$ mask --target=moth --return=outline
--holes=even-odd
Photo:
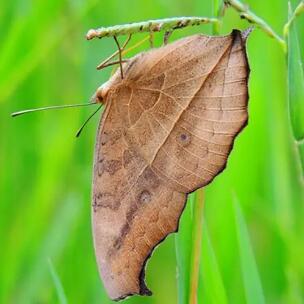
[[[233,30],[231,34],[224,36],[193,35],[158,48],[141,53],[123,62],[120,55],[120,69],[104,84],[98,88],[93,98],[93,103],[103,104],[105,108],[98,127],[94,158],[92,196],[92,221],[95,251],[100,274],[109,297],[114,300],[119,300],[133,294],[146,295],[152,294],[145,284],[145,265],[154,248],[171,233],[177,231],[179,222],[188,194],[210,183],[225,167],[235,139],[247,123],[247,116],[249,66],[246,53],[246,40],[250,31]],[[13,113],[13,116],[34,111],[34,109]],[[42,108],[42,110],[64,106]]]
[[[202,35],[196,35],[184,38],[162,47],[138,54],[122,65],[122,71],[118,71],[96,91],[94,98],[97,103],[102,103],[106,106],[97,131],[93,173],[92,216],[95,250],[100,273],[105,287],[111,299],[118,300],[134,294],[152,295],[145,283],[145,265],[153,250],[169,234],[177,231],[180,217],[184,208],[188,194],[208,184],[224,169],[235,138],[247,123],[248,115],[247,111],[249,67],[245,48],[247,33],[234,30],[230,35],[218,37]]]

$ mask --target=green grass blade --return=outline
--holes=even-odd
[[[48,261],[49,266],[49,270],[53,281],[59,301],[60,304],[66,304],[68,303],[66,297],[61,281],[57,272],[50,258]]]
[[[178,300],[180,304],[187,303],[195,303],[197,302],[199,279],[199,272],[201,260],[201,250],[203,218],[204,198],[203,189],[200,189],[189,196],[188,202],[181,220],[180,225],[179,234],[175,237],[176,243],[177,273],[178,293]]]
[[[223,11],[223,1],[221,0],[213,0],[212,3],[212,12],[213,16],[217,18],[217,22],[212,23],[212,32],[214,35],[218,35],[220,31],[221,22]]]
[[[204,292],[204,299],[201,291],[199,294],[198,303],[219,304],[227,304],[228,302],[225,288],[223,283],[222,278],[213,247],[210,238],[208,231],[206,220],[203,226],[202,254],[202,262],[200,265],[200,281],[199,290]]]
[[[302,2],[301,0],[293,13],[291,13],[291,9],[290,2],[289,3],[289,13],[288,15],[289,19],[287,23],[285,25],[283,29],[284,38],[285,37],[287,37],[290,29],[291,24],[295,21],[296,18],[304,12],[304,1],[302,0]]]
[[[199,276],[199,272],[201,261],[201,247],[203,227],[203,222],[204,200],[204,190],[199,188],[196,192],[196,197],[195,202],[193,208],[193,220],[192,239],[193,239],[192,243],[192,247],[190,261],[190,277],[189,284],[190,282],[189,293],[189,303],[197,303],[198,291]]]
[[[301,162],[302,168],[302,176],[304,176],[304,78],[303,63],[301,57],[301,52],[300,48],[299,39],[296,26],[296,19],[291,23],[288,34],[288,54],[287,58],[288,72],[288,85],[289,107],[290,118],[294,139],[296,143],[298,151],[300,155]],[[289,16],[291,19],[292,15],[291,6],[289,6]]]
[[[176,257],[177,263],[177,276],[178,298],[178,304],[185,304],[189,302],[190,271],[190,264],[192,244],[193,214],[192,209],[195,202],[195,192],[188,197],[187,205],[182,215],[179,226],[179,232],[175,236]]]
[[[302,173],[302,178],[304,178],[304,140],[300,140],[302,141],[297,142],[297,145],[299,153],[301,165]]]
[[[234,207],[236,223],[237,237],[239,246],[239,250],[241,265],[243,279],[244,285],[245,290],[246,300],[248,304],[264,304],[265,302],[264,295],[255,259],[246,225],[246,223],[241,210],[238,202],[235,199]]]

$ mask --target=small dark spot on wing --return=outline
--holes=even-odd
[[[144,190],[140,193],[139,198],[139,202],[145,204],[149,203],[150,202],[152,198],[151,194],[148,190]]]
[[[177,140],[181,145],[185,147],[186,146],[188,146],[191,142],[191,135],[188,133],[184,132],[177,134]]]

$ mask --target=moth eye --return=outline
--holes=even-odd
[[[100,86],[97,90],[95,94],[95,101],[98,103],[105,103],[108,93],[112,85],[112,83],[113,82],[109,81]]]
[[[98,89],[95,95],[95,102],[98,103],[103,103],[104,101],[103,97],[102,90]]]
[[[103,102],[103,98],[99,96],[97,96],[97,100],[95,100],[99,103],[102,103]]]

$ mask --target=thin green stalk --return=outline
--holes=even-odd
[[[213,15],[217,17],[218,22],[213,23],[212,26],[212,33],[217,35],[219,34],[222,23],[222,18],[224,17],[226,6],[223,1],[224,0],[213,0]]]
[[[148,32],[148,33],[164,31],[170,31],[190,26],[205,24],[210,23],[216,23],[219,21],[215,18],[199,17],[175,17],[173,18],[159,19],[120,25],[111,26],[109,27],[102,27],[97,29],[93,29],[89,30],[86,36],[88,40],[95,38],[111,37],[142,32]]]
[[[292,132],[296,146],[298,154],[300,158],[302,177],[304,179],[304,74],[299,42],[296,26],[295,22],[289,22],[288,31],[288,52],[287,56],[288,82],[288,89],[289,111]],[[289,14],[290,20],[294,20],[295,13],[292,14],[291,6],[289,6]]]
[[[286,44],[285,40],[278,35],[263,19],[259,17],[249,10],[248,6],[244,4],[237,0],[225,0],[226,4],[232,7],[240,13],[241,18],[246,18],[249,22],[254,24],[264,31],[267,34],[271,37],[277,40],[282,47],[285,53],[286,51]]]
[[[201,244],[202,240],[203,222],[204,198],[204,191],[202,188],[197,190],[197,198],[194,206],[193,223],[194,224],[193,229],[193,238],[191,260],[190,267],[191,267],[189,295],[189,304],[196,304],[197,302],[198,287],[199,277],[200,264],[201,254]]]
[[[196,193],[193,193],[188,196],[188,198],[185,209],[182,215],[179,226],[179,232],[175,236],[176,259],[177,265],[177,274],[178,296],[178,304],[184,304],[189,303],[190,270],[190,265],[192,245],[192,233],[194,224],[193,221],[193,207],[196,202]]]
[[[283,32],[284,37],[287,37],[292,23],[293,23],[296,17],[297,17],[304,12],[304,1],[301,1],[298,5],[294,12],[290,15],[290,10],[289,13],[289,19],[287,23],[286,23],[284,27]],[[289,4],[289,10],[290,8],[290,2]]]
[[[201,246],[202,246],[202,261],[200,264],[200,272],[199,289],[202,291],[198,295],[198,301],[200,304],[204,300],[209,304],[228,304],[227,293],[223,281],[221,272],[219,267],[214,249],[208,232],[208,227],[205,217],[203,225],[203,238]],[[204,295],[201,294],[204,292]]]
[[[237,236],[239,248],[239,252],[243,279],[246,298],[246,304],[265,304],[264,292],[262,286],[256,262],[245,220],[238,202],[236,198],[234,198],[234,208],[236,227]]]

